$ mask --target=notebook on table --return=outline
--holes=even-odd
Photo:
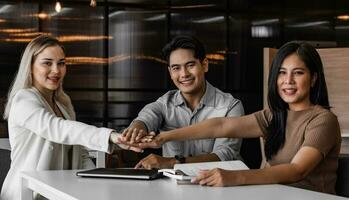
[[[247,170],[249,169],[242,161],[238,160],[235,160],[231,161],[227,161],[211,162],[191,163],[179,164],[175,164],[173,169],[162,169],[158,172],[162,172],[164,176],[166,176],[175,179],[177,182],[177,184],[191,184],[191,179],[199,175],[200,170],[208,170],[216,168],[219,168],[227,170]]]
[[[117,178],[130,179],[151,180],[162,177],[162,173],[159,173],[157,169],[147,170],[149,169],[144,169],[124,168],[96,168],[96,169],[80,171],[77,172],[76,175],[82,177],[86,177],[107,178]]]

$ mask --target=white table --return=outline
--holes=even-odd
[[[311,200],[332,200],[347,199],[337,196],[309,191],[292,187],[277,184],[269,185],[240,186],[236,187],[210,187],[195,185],[179,185],[173,180],[165,178],[151,181],[135,180],[108,179],[100,178],[81,178],[76,176],[76,170],[70,170],[66,171],[56,171],[22,172],[22,200],[27,200],[32,199],[32,192],[34,191],[50,199],[57,200],[116,200],[120,199],[133,200],[202,200],[229,200],[233,199],[242,200]]]

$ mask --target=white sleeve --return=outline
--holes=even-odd
[[[109,137],[112,129],[104,128],[99,128],[79,122],[64,119],[56,116],[49,112],[34,93],[28,90],[20,90],[15,96],[13,100],[9,116],[15,125],[25,128],[38,135],[52,142],[70,145],[81,145],[91,149],[107,152],[109,152]]]

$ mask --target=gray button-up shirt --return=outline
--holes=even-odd
[[[235,98],[231,95],[223,92],[206,82],[206,91],[196,109],[193,111],[187,106],[185,101],[179,90],[173,90],[168,92],[156,101],[145,106],[140,112],[135,120],[143,121],[149,131],[164,131],[171,130],[195,124],[203,120],[217,117],[240,116],[244,114],[244,110],[241,101]],[[175,155],[194,156],[204,154],[215,153],[222,161],[225,160],[241,159],[239,152],[241,145],[241,139],[236,139],[219,138],[215,139],[206,139],[182,141],[174,141],[168,142],[163,145],[163,157],[174,157]]]

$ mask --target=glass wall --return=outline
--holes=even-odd
[[[162,11],[126,11],[111,7],[109,13],[109,36],[113,38],[109,41],[109,58],[108,83],[109,92],[108,93],[108,108],[109,126],[116,127],[120,127],[127,126],[145,104],[155,100],[168,88],[168,81],[167,68],[165,62],[162,58],[161,53],[162,46],[167,42],[167,26],[166,13]]]
[[[33,36],[37,35],[39,30],[38,27],[39,21],[37,15],[39,9],[37,4],[25,3],[6,3],[0,2],[0,110],[1,116],[4,110],[8,89],[10,86],[17,70],[21,54],[26,44]],[[7,128],[7,124],[1,117],[0,124],[0,137],[8,137]]]
[[[40,34],[50,34],[57,37],[64,44],[67,55],[68,72],[64,84],[65,89],[72,99],[75,106],[78,120],[99,126],[106,126],[119,129],[128,125],[144,105],[155,100],[174,86],[168,74],[166,64],[161,55],[161,48],[174,36],[180,34],[189,34],[195,36],[205,43],[210,67],[206,77],[213,85],[243,101],[246,113],[250,113],[262,108],[263,51],[264,47],[278,47],[289,40],[306,40],[319,47],[348,47],[349,7],[348,3],[339,0],[333,1],[320,0],[316,1],[272,0],[261,1],[229,0],[210,1],[206,0],[187,1],[183,0],[158,1],[152,0],[117,0],[97,1],[97,7],[91,8],[88,0],[70,0],[62,1],[62,9],[59,13],[54,10],[54,2],[38,1],[18,1],[12,2],[0,0],[0,111],[3,112],[6,95],[16,72],[24,46],[33,38]],[[8,137],[5,120],[0,119],[0,137]]]

